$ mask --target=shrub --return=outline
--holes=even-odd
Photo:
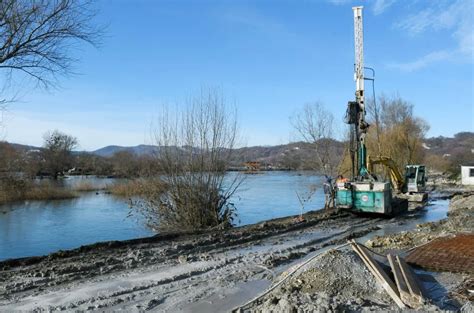
[[[156,156],[156,163],[162,174],[161,179],[166,187],[164,192],[162,186],[155,192],[149,192],[143,198],[139,207],[153,227],[163,230],[193,230],[218,227],[223,228],[232,226],[236,215],[235,207],[229,200],[241,183],[243,175],[235,175],[233,179],[225,180],[225,176],[235,145],[237,133],[236,115],[229,110],[222,95],[214,90],[202,93],[190,101],[185,109],[176,111],[176,115],[172,116],[166,110],[159,121],[159,127],[154,133],[159,150]]]

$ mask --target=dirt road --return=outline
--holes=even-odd
[[[56,253],[48,256],[0,262],[0,311],[80,310],[173,311],[212,312],[229,310],[253,297],[270,285],[273,278],[290,267],[295,262],[299,262],[323,248],[343,243],[348,239],[364,236],[384,225],[396,226],[417,218],[408,216],[391,219],[357,217],[348,213],[324,212],[307,213],[305,222],[299,223],[293,218],[285,218],[228,230],[223,233],[218,231],[189,234],[164,234],[153,237],[127,241],[99,243],[74,250]]]

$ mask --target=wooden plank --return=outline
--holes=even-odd
[[[420,285],[416,277],[416,275],[412,272],[407,263],[403,259],[398,256],[396,256],[397,262],[399,263],[402,274],[404,277],[407,284],[407,286],[411,294],[421,303],[423,302],[423,295],[421,291]]]
[[[413,308],[419,308],[420,304],[417,298],[414,297],[410,292],[400,267],[394,256],[388,253],[387,257],[395,279],[396,285],[397,285],[401,300],[407,305]]]
[[[409,272],[414,279],[419,288],[421,297],[424,298],[428,297],[427,296],[427,293],[425,288],[423,284],[420,280],[417,275],[414,271],[412,267],[403,259],[402,259],[405,263],[406,264],[409,271]]]
[[[396,263],[394,255],[388,254],[387,257],[393,273],[394,275],[395,281],[397,286],[401,296],[403,294],[401,293],[405,293],[410,296],[410,292],[406,284],[400,268],[399,267],[398,263]]]
[[[365,264],[386,291],[395,302],[399,308],[405,308],[405,306],[399,295],[396,287],[392,280],[389,278],[385,272],[380,266],[368,253],[369,252],[364,251],[364,247],[359,245],[353,240],[350,242],[351,246],[355,252],[359,255]]]
[[[398,290],[395,284],[379,264],[371,257],[369,252],[364,246],[360,245],[359,245],[358,246],[360,250],[379,274],[388,287],[389,293],[396,303],[400,306],[400,303],[404,307],[405,307],[402,302],[399,295]]]

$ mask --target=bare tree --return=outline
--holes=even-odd
[[[377,150],[376,156],[381,156],[382,152],[382,147],[381,138],[383,130],[383,126],[381,120],[381,109],[379,103],[381,101],[376,101],[375,96],[367,101],[366,102],[366,109],[369,117],[371,128],[375,128],[375,132],[376,136],[375,135]],[[381,99],[382,103],[384,101]]]
[[[113,165],[113,171],[115,176],[122,177],[130,178],[139,176],[140,172],[138,161],[137,162],[138,157],[131,152],[127,151],[118,151],[109,159]]]
[[[17,171],[21,168],[21,159],[22,159],[20,151],[14,148],[14,146],[6,142],[0,141],[0,178],[6,174],[10,174]]]
[[[55,84],[57,76],[71,73],[71,66],[74,60],[70,53],[75,44],[82,41],[97,46],[102,31],[90,24],[95,13],[92,8],[92,0],[1,0],[0,5],[0,69],[5,69],[10,78],[13,73],[20,72],[32,78],[44,88]]]
[[[57,130],[52,131],[54,132],[47,132],[44,136],[44,142],[42,154],[43,154],[43,159],[45,163],[45,170],[56,179],[60,175],[62,175],[64,171],[68,170],[72,165],[72,156],[71,151],[76,147],[78,143],[76,138],[72,136],[68,135]]]
[[[414,106],[399,96],[389,97],[382,95],[378,98],[376,105],[373,101],[368,103],[369,122],[372,126],[368,133],[367,140],[369,153],[376,154],[379,156],[388,156],[392,158],[398,166],[401,172],[407,164],[415,164],[423,161],[425,149],[422,146],[425,135],[429,129],[428,123],[422,119],[414,115],[413,110]]]
[[[236,215],[235,209],[230,200],[242,181],[242,175],[225,175],[236,143],[237,135],[237,121],[235,112],[230,109],[221,93],[217,90],[203,90],[199,95],[189,100],[188,105],[183,109],[177,109],[175,116],[166,109],[158,122],[159,126],[154,132],[154,139],[159,148],[156,158],[159,167],[163,174],[162,179],[166,187],[166,193],[156,193],[146,199],[145,205],[141,206],[151,225],[167,230],[187,230],[231,226]]]
[[[291,120],[292,125],[302,138],[305,141],[311,144],[314,150],[314,162],[313,169],[325,175],[330,176],[336,175],[339,164],[341,160],[341,156],[336,153],[333,136],[334,136],[334,117],[332,113],[325,109],[324,105],[320,102],[316,102],[311,104],[306,104],[301,111],[296,114]]]

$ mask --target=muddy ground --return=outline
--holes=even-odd
[[[466,191],[461,193],[457,192],[451,196],[449,205],[448,218],[437,222],[418,224],[415,231],[403,231],[397,234],[386,236],[376,236],[367,242],[367,246],[378,252],[386,252],[392,250],[406,250],[426,243],[440,236],[446,236],[462,232],[474,232],[474,191]]]
[[[99,243],[74,250],[58,252],[47,256],[10,260],[0,262],[0,311],[45,311],[56,310],[79,311],[147,311],[174,312],[178,311],[201,312],[217,312],[228,311],[243,304],[266,289],[294,266],[323,251],[344,243],[350,238],[371,238],[372,234],[382,227],[389,225],[393,227],[416,221],[418,215],[410,214],[394,218],[364,217],[331,211],[327,212],[311,212],[305,215],[305,222],[299,222],[293,217],[279,219],[220,232],[216,231],[182,234],[165,234],[134,240]],[[300,296],[291,306],[304,308],[305,304],[320,301],[324,310],[337,310],[348,304],[350,309],[384,309],[393,307],[390,301],[360,265],[360,261],[349,251],[339,250],[320,257],[327,262],[315,265],[308,274],[311,279],[293,283]],[[262,307],[256,302],[245,310],[277,309],[272,307]],[[268,298],[263,303],[282,306],[283,302]],[[333,277],[326,273],[333,273],[335,269],[340,275]]]
[[[242,312],[328,312],[395,311],[399,309],[369,271],[359,257],[348,247],[341,247],[322,254],[290,276],[284,274],[277,280],[284,281],[281,285],[262,297],[247,305],[242,306]],[[376,236],[364,244],[373,250],[372,256],[388,268],[388,262],[384,256],[388,252],[405,255],[407,251],[441,236],[448,236],[459,232],[470,233],[474,232],[474,192],[465,192],[453,196],[450,202],[448,218],[441,221],[417,225],[416,229],[385,236]],[[474,299],[472,292],[474,285],[474,278],[472,274],[458,274],[443,272],[432,272],[416,268],[415,272],[426,290],[427,300],[418,310],[423,311],[455,311],[472,312]]]
[[[250,226],[232,229],[225,232],[206,232],[191,234],[165,234],[137,240],[101,243],[74,250],[55,253],[45,257],[27,258],[0,262],[0,311],[53,309],[66,310],[92,310],[97,309],[137,311],[144,310],[174,311],[178,310],[201,311],[230,309],[242,299],[253,297],[256,290],[262,290],[271,283],[275,269],[325,246],[344,242],[349,238],[360,236],[377,228],[377,222],[385,222],[381,219],[357,218],[349,214],[332,212],[307,213],[305,222],[299,223],[293,218],[279,219]],[[234,304],[227,301],[228,296],[233,294]]]

